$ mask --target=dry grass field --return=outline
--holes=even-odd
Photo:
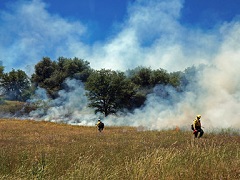
[[[106,126],[103,132],[99,133],[95,127],[90,127],[74,126],[63,124],[25,120],[0,119],[0,179],[58,179],[62,180],[69,179],[102,179],[106,180],[123,179],[155,180],[162,179],[180,179],[184,180],[191,179],[230,179],[228,180],[240,179],[240,136],[224,132],[216,134],[212,133],[206,133],[202,139],[193,139],[191,132],[177,129],[161,131],[139,131],[139,129],[131,127],[110,127]]]

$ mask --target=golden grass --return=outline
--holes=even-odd
[[[0,179],[88,179],[174,179],[240,179],[240,137],[236,135],[230,135],[226,133],[218,134],[205,134],[203,139],[193,139],[191,132],[182,131],[179,129],[164,131],[140,131],[136,128],[130,127],[106,127],[102,133],[99,133],[95,127],[90,127],[74,126],[61,124],[23,120],[0,119]]]

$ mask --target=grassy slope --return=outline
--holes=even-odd
[[[178,130],[160,131],[139,131],[135,128],[127,127],[106,127],[102,133],[97,132],[96,127],[83,127],[60,124],[22,120],[0,119],[0,179],[214,179],[240,179],[240,137],[226,134],[205,134],[204,139],[193,139],[190,132],[183,132]]]
[[[3,105],[2,103],[0,106],[0,113],[15,113],[19,111],[23,108],[24,104],[23,102],[15,101],[5,101]]]
[[[29,105],[24,102],[16,101],[4,101],[4,103],[2,104],[0,104],[0,116],[1,114],[12,115],[16,115],[16,114],[20,116],[20,115],[24,115],[25,113],[29,113],[30,111],[35,109],[34,106]]]

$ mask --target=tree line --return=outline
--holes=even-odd
[[[32,97],[37,87],[40,87],[45,89],[49,98],[54,99],[58,97],[58,91],[64,89],[64,81],[68,78],[73,79],[73,78],[83,82],[89,102],[88,106],[94,108],[96,113],[100,112],[107,116],[116,112],[126,110],[133,110],[144,105],[147,95],[153,92],[153,89],[156,85],[169,86],[180,92],[188,85],[196,70],[194,66],[186,69],[184,72],[179,71],[170,73],[161,68],[153,70],[149,67],[138,67],[134,69],[130,69],[124,72],[107,69],[95,70],[91,68],[89,62],[78,58],[71,58],[59,57],[55,62],[48,57],[43,57],[35,66],[34,72],[29,78],[24,70],[18,70],[12,69],[12,71],[5,73],[3,66],[0,66],[0,85],[1,99],[19,101],[26,101]]]

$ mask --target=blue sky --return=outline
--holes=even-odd
[[[62,0],[0,0],[0,58],[7,71],[13,68],[26,70],[30,75],[33,71],[34,65],[42,59],[42,57],[47,56],[54,60],[61,56],[70,58],[75,57],[81,58],[90,62],[91,67],[96,69],[105,68],[117,70],[124,70],[129,69],[139,66],[145,66],[153,68],[163,68],[169,71],[183,70],[189,66],[201,64],[211,64],[221,53],[225,49],[238,48],[236,46],[239,34],[240,20],[240,1],[236,0],[118,0],[72,0],[68,1]]]
[[[240,77],[239,73],[240,63],[240,0],[68,0],[0,0],[0,59],[8,72],[11,68],[24,69],[30,76],[34,71],[34,65],[42,59],[42,57],[47,56],[54,60],[61,56],[69,58],[78,57],[90,62],[91,68],[98,69],[128,70],[139,66],[151,67],[153,69],[163,68],[171,72],[185,69],[190,66],[202,64],[208,65],[196,82],[200,88],[193,88],[180,97],[181,101],[172,107],[162,105],[155,95],[149,96],[145,107],[140,111],[136,112],[134,116],[130,116],[130,122],[135,119],[141,119],[149,127],[160,128],[172,124],[176,125],[176,118],[180,124],[185,124],[198,113],[202,114],[208,125],[214,124],[216,119],[221,119],[220,127],[239,127],[240,87]],[[70,93],[75,98],[74,94]]]

